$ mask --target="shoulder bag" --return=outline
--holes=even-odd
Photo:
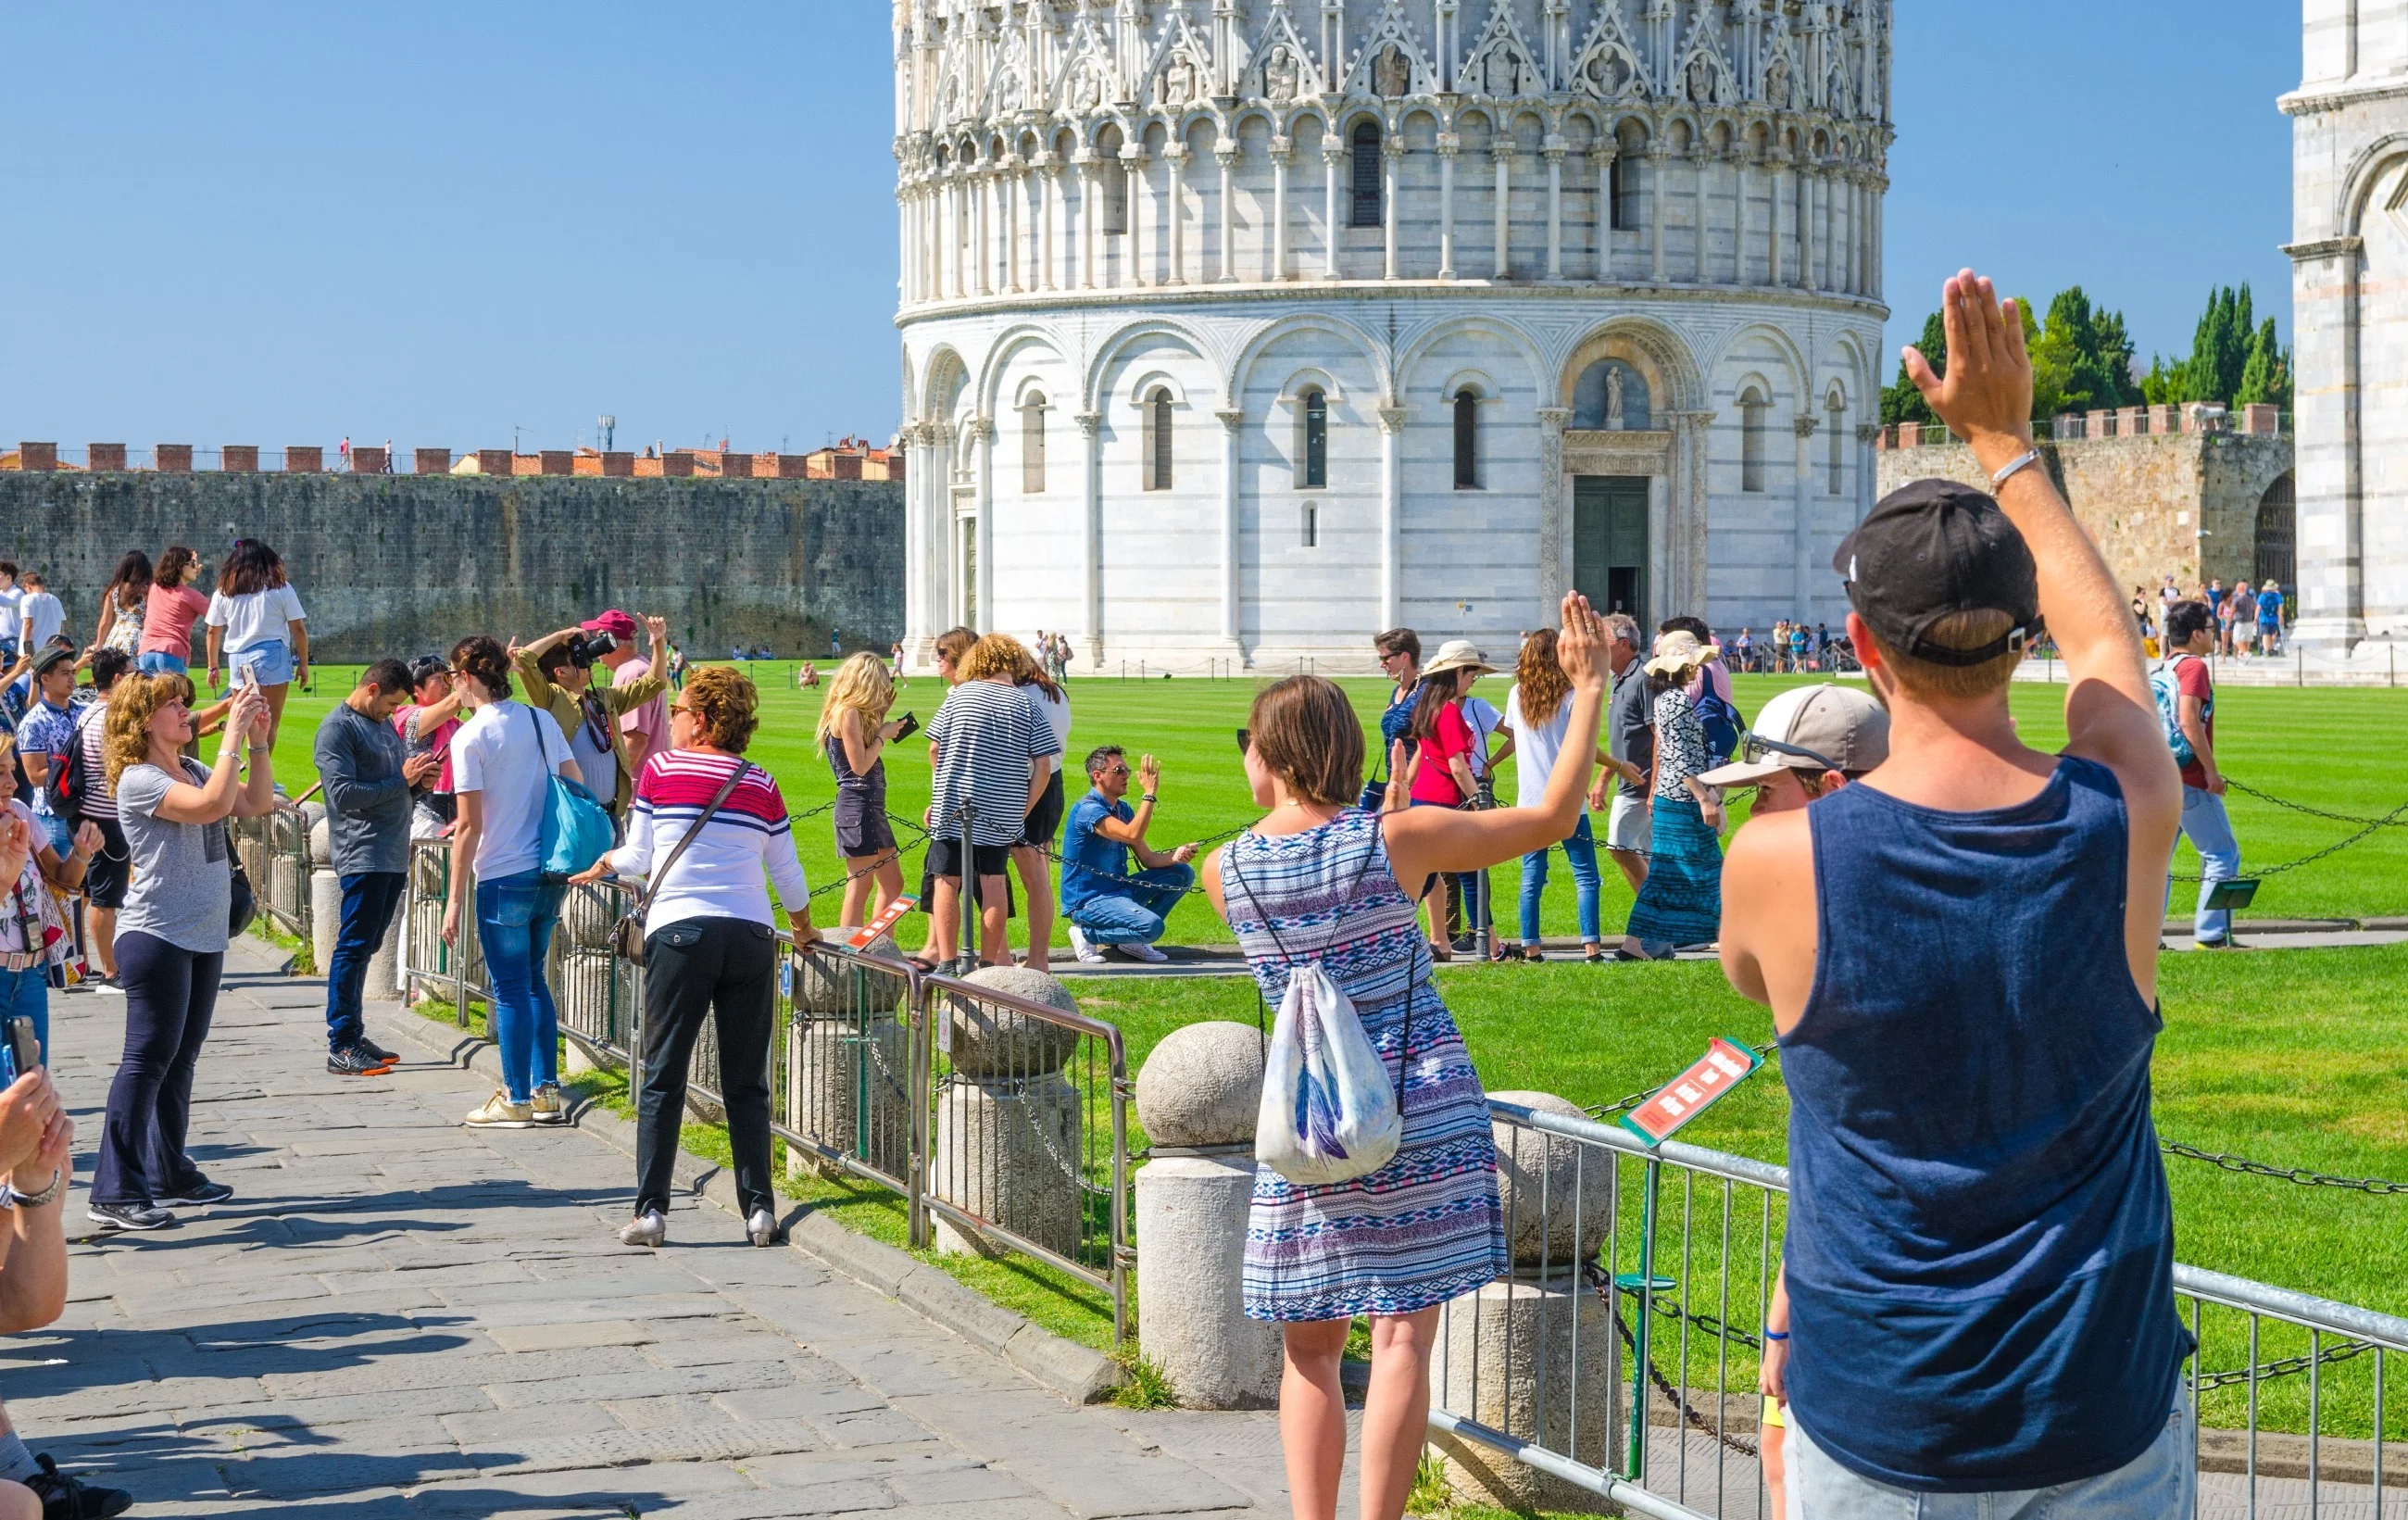
[[[609,812],[587,786],[563,779],[551,763],[539,709],[527,708],[538,738],[545,793],[540,802],[539,870],[545,881],[558,883],[587,869],[611,849],[616,833]]]
[[[652,870],[645,887],[634,893],[631,904],[611,927],[611,948],[617,956],[639,967],[644,962],[645,919],[652,898],[683,852],[726,801],[750,769],[750,763],[739,758],[736,767],[692,826],[683,834],[666,858]]]

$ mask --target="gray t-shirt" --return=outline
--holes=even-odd
[[[379,723],[345,703],[336,705],[315,736],[314,757],[326,792],[331,865],[339,877],[366,873],[402,873],[408,868],[410,794],[401,771],[407,754],[402,738],[389,723]]]
[[[155,816],[173,782],[166,771],[147,763],[126,768],[115,790],[122,825],[129,849],[132,883],[119,916],[117,934],[145,933],[198,954],[220,953],[227,947],[232,892],[225,824],[181,825]],[[192,784],[206,785],[212,772],[189,757],[183,763]]]
[[[1607,724],[1611,755],[1645,771],[1653,765],[1654,753],[1652,706],[1648,679],[1641,662],[1635,660],[1614,682],[1611,695]],[[1646,800],[1649,788],[1624,780],[1617,782],[1619,795],[1636,801]]]

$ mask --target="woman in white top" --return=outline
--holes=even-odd
[[[1066,797],[1063,764],[1072,719],[1066,690],[1048,675],[1032,653],[1015,643],[1020,656],[1015,679],[1038,721],[1053,738],[1052,773],[1043,793],[1028,814],[1023,841],[1011,851],[1011,859],[1028,899],[1028,949],[1025,964],[1039,970],[1049,967],[1055,902],[1048,856],[1054,851],[1065,814]]]
[[[552,774],[585,782],[555,719],[543,709],[511,700],[510,659],[501,643],[488,636],[473,636],[452,648],[452,662],[463,700],[473,713],[450,742],[457,817],[452,846],[449,898],[441,934],[456,948],[473,876],[475,924],[492,985],[492,1024],[504,1072],[504,1087],[465,1121],[472,1127],[516,1128],[566,1122],[557,1078],[558,1013],[543,969],[566,887],[542,876],[542,828]]]
[[[1517,758],[1517,806],[1533,807],[1545,794],[1570,728],[1571,683],[1558,662],[1556,631],[1543,628],[1525,638],[1503,721],[1512,735],[1511,749]],[[1572,833],[1560,841],[1575,877],[1578,922],[1587,962],[1603,962],[1599,909],[1600,882],[1589,816],[1584,805]],[[1523,855],[1520,899],[1521,945],[1506,949],[1505,958],[1543,960],[1540,918],[1551,852],[1543,848]]]
[[[763,877],[774,883],[796,944],[813,941],[809,893],[781,795],[774,779],[741,754],[757,727],[758,693],[751,680],[730,667],[697,669],[669,710],[672,748],[649,760],[638,782],[624,844],[575,881],[590,883],[609,874],[646,879],[644,1079],[638,1105],[638,1188],[634,1217],[619,1236],[625,1244],[656,1247],[666,1240],[666,1221],[692,1054],[706,1017],[716,1018],[722,1097],[727,1115],[740,1211],[754,1246],[769,1246],[778,1235],[771,1171],[769,1052],[773,1032],[781,945]]]
[[[205,614],[208,687],[220,689],[222,670],[230,661],[237,679],[263,689],[270,716],[269,741],[272,747],[292,682],[306,684],[308,677],[308,650],[305,616],[300,601],[287,580],[284,565],[271,547],[257,539],[238,539],[222,566],[217,587]]]

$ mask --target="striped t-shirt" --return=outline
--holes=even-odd
[[[107,778],[105,741],[108,710],[106,702],[94,702],[78,714],[79,735],[86,769],[86,792],[78,804],[85,817],[117,821],[119,814],[113,792]]]
[[[993,680],[975,680],[953,688],[932,720],[926,733],[938,751],[933,787],[935,833],[941,838],[959,838],[958,810],[966,798],[973,807],[972,841],[977,846],[1011,845],[1024,837],[1030,802],[1031,761],[1060,753],[1063,746],[1018,687]]]
[[[695,824],[736,766],[745,766],[746,776],[675,863],[665,881],[654,882],[645,924],[647,934],[667,925],[696,918],[733,918],[773,925],[764,872],[776,886],[780,900],[790,912],[805,906],[809,894],[781,794],[767,771],[738,759],[687,751],[664,751],[647,762],[637,782],[624,844],[609,856],[611,870],[624,877],[650,878],[655,862],[665,860]]]

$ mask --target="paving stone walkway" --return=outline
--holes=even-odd
[[[341,1080],[322,1072],[322,982],[279,977],[262,951],[238,944],[198,1076],[193,1153],[236,1197],[168,1231],[77,1243],[69,1313],[51,1330],[0,1342],[0,1392],[33,1447],[140,1497],[139,1515],[258,1515],[328,1520],[672,1513],[698,1520],[882,1512],[902,1520],[1050,1520],[1123,1515],[1286,1516],[1275,1427],[1270,1418],[1076,1408],[996,1358],[795,1250],[750,1248],[732,1216],[681,1199],[665,1252],[628,1251],[614,1240],[631,1199],[632,1162],[574,1129],[482,1133],[457,1125],[488,1090],[481,1077],[418,1059],[385,1079]],[[80,992],[54,998],[55,1071],[80,1129],[70,1230],[83,1230],[84,1185],[122,1034],[122,999]]]

